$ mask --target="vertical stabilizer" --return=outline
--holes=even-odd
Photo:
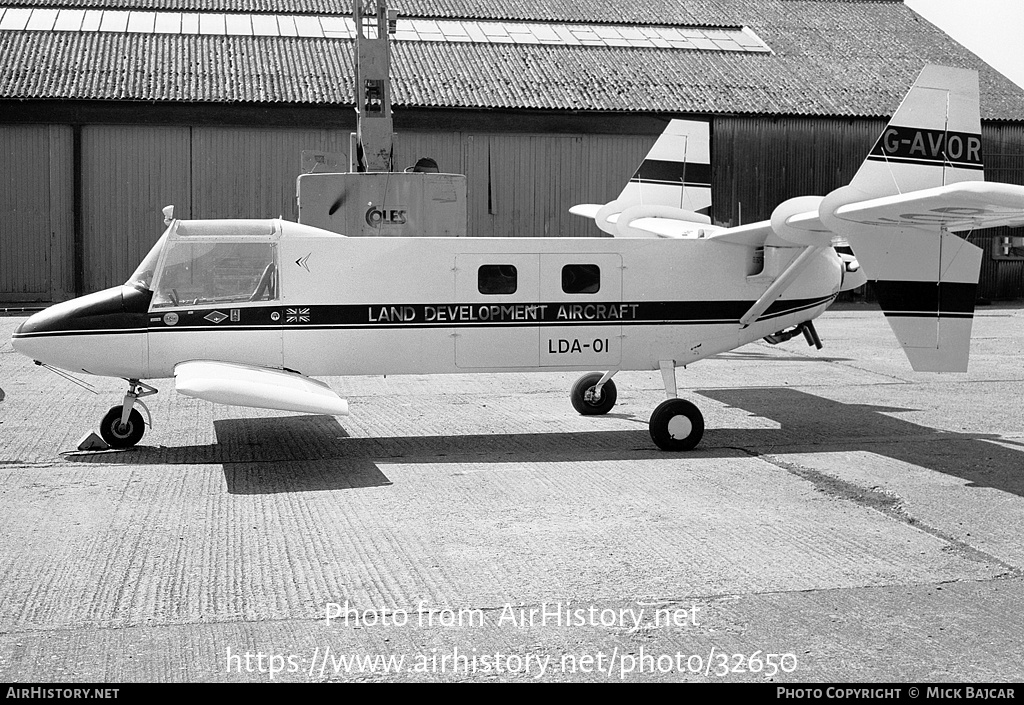
[[[848,187],[832,192],[822,203],[818,212],[825,226],[848,240],[875,291],[886,317],[916,371],[966,371],[973,315],[982,251],[949,230],[962,229],[964,214],[985,212],[968,203],[961,207],[962,191],[955,183],[984,181],[977,72],[929,65],[922,72]]]
[[[705,122],[680,120],[671,120],[616,200],[625,208],[634,205],[665,205],[689,211],[699,211],[711,206],[711,177],[709,124]]]
[[[984,180],[981,144],[978,77],[975,71],[930,65],[924,68],[850,184],[866,197],[892,195],[965,181]]]
[[[670,121],[635,172],[616,199],[606,204],[578,204],[569,210],[576,215],[593,218],[600,229],[614,236],[623,236],[616,224],[620,213],[635,206],[654,206],[674,209],[680,218],[710,224],[708,217],[697,212],[708,208],[712,205],[711,190],[710,125],[706,122],[674,119]]]

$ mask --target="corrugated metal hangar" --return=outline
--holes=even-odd
[[[708,119],[712,128],[713,222],[732,225],[767,218],[776,204],[795,195],[826,193],[847,183],[923,65],[934,62],[980,71],[984,154],[988,179],[1024,184],[1024,92],[897,0],[655,0],[638,4],[608,0],[403,0],[392,50],[396,169],[429,155],[446,171],[468,175],[469,234],[480,236],[597,236],[593,221],[568,214],[570,205],[614,199],[670,118]],[[162,231],[161,207],[174,203],[178,217],[296,217],[295,188],[303,149],[347,156],[354,127],[354,47],[349,0],[0,0],[0,301],[51,301],[121,283]],[[980,295],[987,298],[1024,297],[1024,251],[1000,246],[1005,231],[974,233],[986,248]]]

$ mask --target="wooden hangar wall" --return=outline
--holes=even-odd
[[[161,208],[172,203],[179,218],[297,218],[295,193],[303,149],[347,154],[352,127],[318,128],[196,125],[89,124],[0,124],[0,253],[0,301],[38,302],[61,300],[123,282],[163,231]],[[483,236],[582,236],[599,233],[589,221],[567,213],[571,204],[614,199],[654,140],[656,135],[520,134],[399,129],[395,142],[395,168],[413,165],[420,156],[432,156],[443,170],[469,175],[469,233]]]
[[[0,301],[54,301],[122,283],[163,230],[161,207],[172,203],[179,218],[296,217],[295,181],[300,172],[302,149],[347,154],[352,123],[323,127],[322,116],[298,113],[285,120],[262,120],[256,110],[246,126],[230,115],[219,123],[208,115],[198,124],[117,123],[109,118],[51,123],[0,124],[0,223]],[[604,203],[616,197],[660,132],[667,118],[644,115],[596,116],[450,115],[424,111],[396,119],[395,166],[399,170],[423,156],[433,157],[443,170],[468,175],[468,233],[478,236],[591,236],[601,234],[592,222],[567,213],[575,203]],[[883,128],[885,120],[714,116],[712,121],[713,220],[732,225],[766,219],[777,204],[794,195],[823,194],[848,182]],[[1024,183],[1024,124],[986,123],[983,132],[987,171],[991,180]],[[994,259],[995,241],[1008,230],[974,234],[986,249],[979,295],[986,298],[1024,298],[1024,259]]]

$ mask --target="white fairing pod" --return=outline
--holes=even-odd
[[[823,225],[818,216],[818,209],[824,197],[817,196],[804,196],[789,199],[776,207],[771,215],[771,226],[776,235],[784,240],[801,246],[824,247],[830,246],[833,242],[834,233]]]
[[[298,373],[239,364],[200,360],[180,363],[174,369],[176,391],[184,395],[222,404],[308,413],[335,415],[348,415],[348,405],[326,384]]]

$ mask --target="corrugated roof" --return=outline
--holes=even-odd
[[[703,1],[672,4],[678,18],[685,10],[704,25],[713,20],[748,26],[773,49],[770,55],[666,49],[393,41],[394,104],[398,107],[422,107],[857,116],[890,116],[921,67],[929,62],[980,69],[985,119],[1024,121],[1024,91],[982,63],[978,58],[898,2],[771,0],[724,2]],[[0,33],[0,99],[53,99],[352,104],[354,43],[343,39],[276,37],[150,35],[130,33],[25,31]],[[440,0],[436,14],[475,7],[478,15],[513,4],[520,18],[537,19],[525,11],[542,7],[540,2]],[[568,0],[557,4],[562,19],[586,11],[622,9],[621,4],[602,0]],[[94,8],[103,2],[128,4],[121,0],[62,0]],[[135,0],[133,6],[166,6],[172,0]],[[273,2],[274,11],[315,0]],[[202,0],[207,10],[219,0]],[[232,0],[237,5],[258,0]],[[426,3],[405,2],[415,8]]]

